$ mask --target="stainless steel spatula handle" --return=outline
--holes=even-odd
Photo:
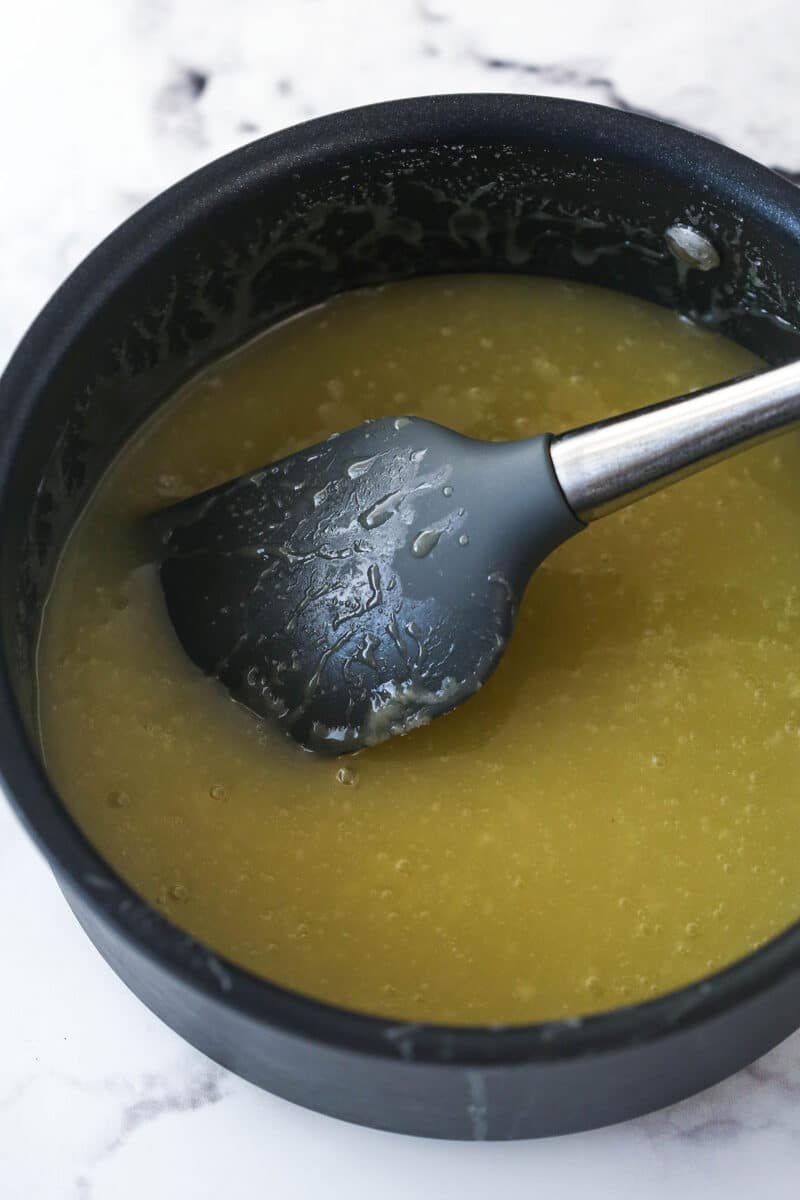
[[[785,431],[791,425],[800,423],[800,361],[586,426],[553,438],[549,448],[555,473],[571,509],[587,523],[613,512],[712,463]]]

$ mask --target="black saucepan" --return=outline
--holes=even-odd
[[[516,1027],[453,1028],[375,1019],[315,1002],[247,974],[183,933],[130,890],[91,847],[61,805],[37,758],[34,725],[34,652],[42,607],[63,540],[105,467],[125,439],[189,374],[270,323],[343,289],[416,274],[461,271],[529,272],[592,281],[669,305],[706,321],[775,364],[800,354],[800,192],[765,168],[702,138],[653,121],[588,105],[524,96],[464,95],[387,103],[317,120],[254,143],[205,168],[160,196],[111,235],[69,278],[28,332],[0,382],[0,771],[7,794],[45,855],[80,923],[116,972],[156,1014],[212,1058],[271,1091],[314,1109],[379,1128],[440,1137],[505,1139],[573,1131],[618,1121],[685,1097],[750,1062],[800,1025],[800,925],[725,971],[655,1001],[584,1019]],[[676,259],[664,234],[677,223],[700,232],[715,246],[720,264],[702,271]]]

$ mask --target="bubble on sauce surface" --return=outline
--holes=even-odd
[[[162,473],[157,476],[157,490],[159,495],[164,497],[171,498],[178,497],[185,488],[180,476],[174,474]]]

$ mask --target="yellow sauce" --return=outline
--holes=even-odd
[[[135,532],[135,517],[374,416],[415,412],[479,437],[514,438],[575,425],[758,368],[749,352],[641,301],[583,286],[530,278],[462,277],[418,281],[347,295],[278,328],[196,378],[128,447],[106,477],[67,546],[46,612],[40,655],[41,729],[48,768],[70,811],[103,854],[135,888],[219,952],[274,981],[331,1002],[374,1013],[457,1023],[520,1022],[599,1010],[657,995],[727,963],[793,921],[800,911],[800,825],[795,798],[800,774],[799,446],[795,435],[753,451],[599,523],[558,551],[533,579],[506,660],[478,697],[432,726],[349,759],[317,760],[266,729],[187,662],[168,623],[155,572]]]

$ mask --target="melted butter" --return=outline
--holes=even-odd
[[[477,698],[429,727],[349,759],[317,760],[260,725],[188,664],[171,631],[152,564],[143,558],[133,518],[374,416],[414,412],[481,438],[511,438],[567,428],[757,368],[750,353],[641,301],[581,286],[530,278],[464,277],[418,281],[346,296],[276,329],[196,379],[131,443],[105,479],[67,546],[48,605],[40,655],[42,737],[49,770],[71,812],[99,849],[135,888],[219,952],[272,980],[328,1001],[394,1017],[463,1023],[514,1022],[587,1013],[659,994],[732,961],[795,919],[800,911],[800,826],[794,794],[800,763],[799,441],[794,435],[733,460],[600,523],[553,555],[529,588],[509,654]]]

